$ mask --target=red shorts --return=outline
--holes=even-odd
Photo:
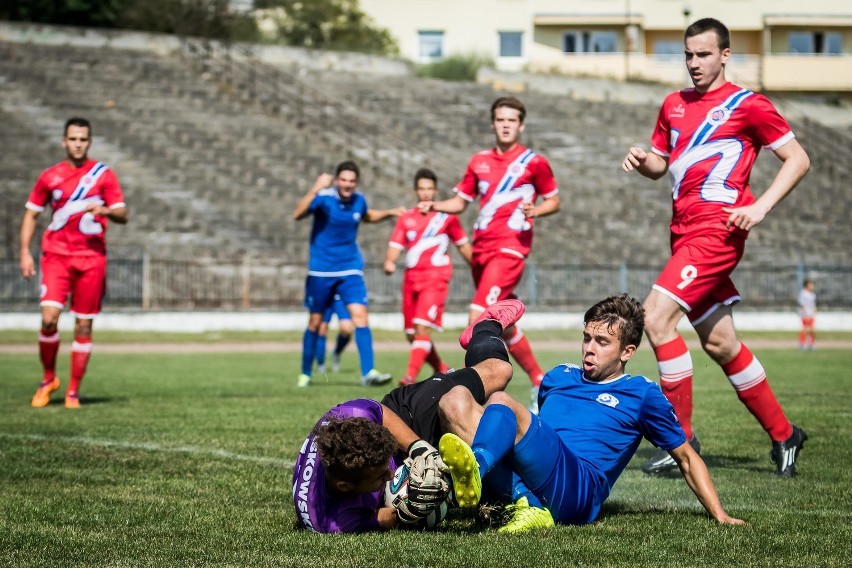
[[[41,272],[40,305],[63,309],[70,293],[71,299],[70,311],[80,319],[91,319],[100,313],[106,282],[106,270],[107,262],[105,256],[74,256],[43,252],[41,259]]]
[[[815,316],[803,316],[801,319],[802,323],[802,327],[806,328],[810,328],[814,327],[815,320]]]
[[[471,308],[482,310],[498,301],[514,297],[513,291],[523,275],[526,259],[513,251],[503,250],[492,251],[473,254],[472,263],[472,275],[476,291],[470,305]]]
[[[700,323],[720,305],[730,305],[740,301],[741,297],[730,277],[743,255],[745,243],[745,239],[732,233],[720,232],[694,235],[672,235],[672,256],[655,283],[653,288],[674,300],[686,310],[688,319],[694,325]]]
[[[431,327],[439,331],[443,331],[442,320],[449,289],[449,281],[445,279],[424,278],[422,274],[413,274],[409,271],[405,273],[402,289],[403,299],[402,311],[404,322],[404,328],[407,333],[414,333],[414,325],[419,324]]]

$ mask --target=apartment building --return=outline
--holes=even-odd
[[[456,54],[479,54],[492,58],[499,70],[542,72],[636,80],[648,80],[680,84],[688,81],[683,62],[682,30],[691,22],[702,17],[716,17],[731,29],[732,57],[727,74],[731,80],[756,89],[782,91],[852,91],[852,3],[848,0],[635,0],[359,0],[362,9],[379,25],[388,29],[398,41],[403,56],[416,62],[428,62]]]

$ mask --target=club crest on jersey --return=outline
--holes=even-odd
[[[63,194],[62,189],[56,189],[52,190],[52,201],[55,202],[59,201],[62,197]]]
[[[714,126],[718,126],[725,123],[731,115],[731,109],[724,107],[718,107],[711,109],[707,116],[708,123]]]
[[[669,118],[681,118],[685,116],[685,108],[681,102],[678,105],[671,109],[668,115]]]
[[[478,182],[477,187],[479,193],[484,195],[485,194],[486,194],[490,186],[490,182],[483,180],[482,180]]]
[[[353,215],[353,220],[358,221],[360,220],[361,216],[360,212],[354,212]]]
[[[603,393],[597,396],[596,401],[600,403],[610,407],[615,408],[620,401],[614,396],[608,393]]]
[[[478,174],[490,174],[490,165],[485,161],[477,163],[474,167],[474,172]]]
[[[406,237],[407,241],[413,241],[415,240],[417,236],[417,232],[413,230],[408,230],[410,231],[406,231]]]
[[[508,173],[514,176],[519,176],[523,174],[525,167],[521,164],[517,163],[513,163],[508,169]]]

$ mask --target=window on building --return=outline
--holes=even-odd
[[[418,31],[419,47],[419,57],[424,60],[429,60],[442,58],[444,53],[443,47],[444,39],[444,31]]]
[[[618,47],[617,33],[609,31],[569,31],[563,33],[563,51],[566,53],[612,53],[617,51]]]
[[[842,53],[842,35],[837,32],[806,31],[808,32],[790,32],[788,35],[788,52],[796,54],[825,54],[836,55]]]
[[[499,57],[522,57],[522,32],[498,32],[499,36]]]
[[[683,56],[684,52],[684,45],[682,41],[662,40],[658,40],[653,43],[653,55],[664,55],[668,56],[672,55]]]

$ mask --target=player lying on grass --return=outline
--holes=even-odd
[[[395,389],[385,396],[381,403],[366,399],[348,401],[333,408],[321,418],[303,444],[295,466],[293,478],[293,497],[298,526],[322,533],[348,533],[390,529],[407,524],[416,526],[446,500],[449,487],[443,473],[446,469],[435,447],[445,430],[439,418],[439,402],[451,389],[463,389],[476,404],[484,404],[489,397],[507,386],[513,371],[505,345],[500,336],[525,313],[521,302],[509,300],[489,306],[479,318],[463,332],[460,341],[467,350],[464,369],[434,375],[425,381]],[[408,463],[411,472],[408,499],[397,504],[396,508],[384,506],[384,487],[402,462]]]
[[[511,533],[552,526],[556,523],[585,524],[594,521],[615,482],[630,460],[643,437],[671,454],[687,483],[709,514],[720,524],[744,524],[742,520],[731,517],[724,511],[703,459],[689,446],[672,408],[656,383],[646,378],[625,374],[625,366],[637,350],[643,331],[644,310],[637,300],[624,295],[607,298],[586,311],[582,347],[582,366],[565,364],[548,371],[540,387],[538,416],[503,392],[492,393],[485,405],[480,405],[465,389],[453,388],[440,403],[450,432],[442,437],[438,448],[451,474],[457,503],[462,507],[474,507],[482,496],[482,486],[511,503],[512,520],[499,530]]]

